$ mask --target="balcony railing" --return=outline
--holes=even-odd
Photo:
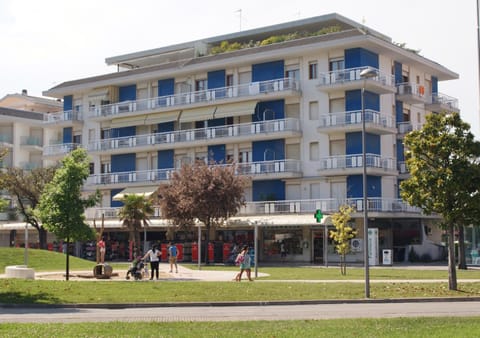
[[[320,170],[350,169],[359,168],[363,168],[363,158],[362,154],[353,154],[351,155],[345,155],[333,156],[325,157],[320,159]],[[396,170],[396,161],[392,158],[387,158],[377,154],[366,153],[366,164],[367,168],[378,168],[388,170]]]
[[[423,124],[417,124],[413,125],[410,121],[406,122],[403,122],[397,123],[397,127],[399,135],[400,134],[406,134],[412,131],[414,131],[419,130],[423,128]]]
[[[20,144],[23,146],[35,146],[42,147],[43,143],[41,137],[27,136],[23,136],[21,137],[20,138]]]
[[[397,94],[400,95],[411,95],[420,98],[424,98],[425,96],[425,86],[414,83],[400,83],[398,84],[397,85]]]
[[[327,114],[321,115],[319,119],[320,123],[320,128],[331,127],[344,127],[349,125],[360,124],[362,123],[362,110],[354,110],[356,111],[351,111],[336,113]],[[395,121],[393,117],[388,115],[382,114],[377,111],[369,109],[365,109],[365,122],[388,128],[395,128]]]
[[[56,144],[47,146],[43,148],[43,155],[46,156],[65,155],[78,148],[81,147],[81,144],[73,143],[62,143],[60,144]]]
[[[248,97],[278,92],[291,91],[297,92],[300,90],[298,82],[291,78],[283,78],[274,80],[255,82],[251,83],[192,92],[163,96],[153,98],[127,101],[89,108],[88,113],[90,118],[105,117],[140,111],[150,111],[162,108],[169,108],[199,103],[205,103],[233,98]]]
[[[0,135],[0,143],[12,144],[13,142],[13,135],[11,134],[3,133],[1,134]]]
[[[63,112],[50,113],[44,114],[44,123],[47,124],[56,124],[64,122],[82,121],[83,120],[83,116],[81,112],[82,106],[78,107],[74,110],[62,111]]]
[[[21,162],[20,165],[21,168],[25,170],[30,170],[37,169],[42,167],[42,163],[40,162]]]
[[[119,172],[90,175],[87,179],[86,184],[91,185],[122,184],[135,183],[145,183],[159,181],[165,181],[170,179],[173,172],[179,170],[174,168],[167,169],[159,169],[140,171]],[[301,173],[301,164],[299,160],[280,160],[256,162],[244,163],[239,163],[237,166],[237,174],[242,175],[278,174],[281,173]]]
[[[362,70],[373,67],[358,67],[356,68],[352,68],[333,71],[325,73],[321,73],[319,76],[320,82],[319,86],[333,85],[340,84],[344,84],[348,82],[359,81],[364,81],[360,74]],[[374,81],[384,86],[389,86],[394,87],[395,85],[394,76],[390,74],[384,73],[377,69],[377,76],[369,79],[370,81]]]
[[[409,172],[406,164],[406,161],[398,161],[397,166],[397,168],[400,174],[407,174]]]
[[[238,216],[261,215],[279,215],[312,214],[312,219],[315,211],[320,209],[325,214],[337,213],[341,205],[352,205],[358,213],[363,211],[363,198],[348,198],[346,199],[322,199],[300,200],[269,201],[255,202],[246,202],[245,206],[239,209]],[[381,213],[383,212],[410,213],[421,214],[421,209],[409,205],[401,199],[387,198],[368,198],[368,211]],[[87,219],[100,219],[101,217],[118,219],[120,208],[108,207],[103,207],[99,208],[91,208],[86,210],[86,215]],[[153,217],[161,218],[161,212],[159,207],[155,207],[155,212]],[[268,219],[264,220],[268,223]]]
[[[167,144],[208,140],[232,137],[252,136],[266,133],[299,132],[300,128],[299,119],[289,119],[261,121],[263,122],[248,123],[207,128],[192,129],[158,133],[106,139],[89,143],[88,147],[88,151],[106,151],[114,149],[128,148],[152,145]]]
[[[436,93],[429,97],[427,104],[434,105],[445,106],[443,107],[449,108],[453,110],[457,110],[459,109],[458,104],[458,99],[441,93]]]

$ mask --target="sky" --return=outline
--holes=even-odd
[[[459,79],[439,82],[439,92],[459,99],[462,119],[471,125],[471,131],[480,139],[479,81],[476,6],[476,0],[407,0],[399,1],[377,0],[298,0],[285,2],[276,0],[248,0],[236,1],[214,0],[185,0],[181,1],[147,0],[130,1],[126,0],[0,0],[0,98],[27,89],[29,95],[42,96],[42,92],[63,82],[117,71],[114,66],[106,67],[105,58],[229,33],[327,14],[335,12],[391,37],[394,42],[406,43],[406,47],[419,50],[421,55],[438,63],[459,74]]]

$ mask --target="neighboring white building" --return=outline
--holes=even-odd
[[[54,162],[43,157],[43,145],[49,143],[52,138],[52,133],[56,133],[58,130],[45,128],[44,119],[44,114],[62,111],[62,103],[56,100],[46,98],[29,96],[24,89],[21,94],[10,94],[0,99],[0,149],[5,149],[7,152],[3,159],[0,160],[0,169],[15,167],[27,170],[49,166],[54,164]],[[9,210],[4,210],[0,211],[0,241],[1,245],[13,244],[17,242],[17,231],[19,227],[23,229],[25,224],[17,224],[19,218],[17,214],[11,211],[16,202],[11,201]],[[11,200],[9,194],[5,191],[0,191],[0,197],[4,199]]]
[[[115,213],[121,204],[113,197],[125,190],[150,193],[184,163],[190,163],[196,159],[213,160],[219,163],[237,162],[240,173],[253,178],[246,192],[247,206],[224,227],[215,229],[210,236],[215,242],[213,253],[215,261],[223,261],[222,245],[231,242],[253,242],[253,226],[259,225],[259,261],[280,261],[279,245],[283,241],[288,251],[287,261],[324,263],[338,260],[324,234],[326,226],[316,223],[314,213],[318,208],[325,214],[336,212],[341,204],[347,203],[357,207],[353,222],[359,234],[363,234],[362,133],[362,87],[365,91],[364,98],[367,158],[369,227],[378,229],[378,255],[385,249],[393,250],[395,261],[405,261],[412,247],[420,254],[436,259],[442,254],[440,233],[428,217],[399,199],[399,182],[408,175],[404,162],[402,139],[406,132],[421,127],[427,114],[444,110],[458,111],[457,100],[439,92],[439,82],[458,78],[457,74],[433,61],[397,45],[387,36],[337,14],[331,14],[302,20],[107,58],[107,64],[117,66],[118,72],[65,82],[44,92],[45,96],[64,100],[63,112],[47,115],[45,127],[57,129],[58,141],[43,147],[43,157],[54,161],[78,146],[86,148],[92,159],[91,174],[85,186],[86,191],[101,190],[103,207],[88,211],[90,221],[106,216],[109,240],[116,246],[110,249],[113,257],[119,244],[125,244],[125,237]],[[193,241],[197,233],[175,234],[159,216],[146,234],[148,241],[172,239],[187,243]],[[352,262],[363,262],[362,245],[347,258]],[[359,74],[366,68],[374,68],[376,76],[363,80]]]

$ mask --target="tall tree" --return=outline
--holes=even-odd
[[[62,239],[66,242],[67,247],[66,258],[66,280],[69,281],[69,252],[68,247],[71,242],[79,240],[89,240],[95,237],[93,231],[86,222],[84,213],[85,208],[94,206],[99,199],[99,193],[91,195],[86,198],[82,198],[81,190],[84,182],[89,175],[89,163],[85,149],[78,148],[65,157],[62,161],[61,167],[57,169],[51,182],[47,183],[41,197],[40,202],[37,208],[40,218],[45,228],[55,234],[57,238]]]
[[[480,198],[478,182],[480,181],[480,169],[479,165],[480,153],[480,143],[475,141],[469,125],[461,120],[460,115],[456,113],[450,114],[428,114],[426,123],[421,130],[411,132],[405,136],[406,156],[406,161],[411,177],[401,183],[401,196],[411,205],[420,207],[426,215],[434,213],[443,216],[440,224],[448,236],[448,256],[449,290],[457,290],[457,282],[455,264],[455,252],[454,243],[455,229],[472,224],[477,224],[480,219]]]
[[[357,233],[349,224],[351,219],[351,215],[354,210],[351,206],[346,205],[342,205],[336,213],[332,214],[332,222],[336,230],[330,230],[329,236],[335,243],[335,247],[337,252],[340,256],[340,267],[342,275],[346,275],[346,256],[351,250],[350,244],[350,240],[355,237]]]
[[[34,211],[38,204],[43,190],[46,184],[52,180],[56,169],[52,167],[50,168],[39,168],[29,171],[18,168],[9,168],[0,174],[0,180],[3,186],[15,200],[19,213],[23,216],[24,220],[38,231],[39,241],[39,245],[41,249],[47,249],[47,231],[43,226]]]
[[[142,227],[148,227],[149,218],[154,212],[151,200],[142,195],[128,194],[122,198],[123,205],[120,210],[119,216],[124,226],[126,226],[129,231],[130,242],[133,242],[133,251],[136,256],[141,255],[140,238],[140,231]]]
[[[211,226],[215,224],[220,224],[229,217],[235,215],[244,203],[244,190],[246,183],[246,178],[235,174],[235,166],[208,165],[201,161],[184,165],[178,172],[174,172],[169,183],[165,185],[161,185],[159,189],[159,203],[163,216],[177,225],[182,226],[192,225],[196,218],[206,226],[206,242],[208,246]],[[205,250],[205,261],[208,265],[208,250]]]

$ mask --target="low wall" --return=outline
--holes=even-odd
[[[15,266],[7,266],[5,269],[5,274],[7,278],[12,278],[31,279],[35,279],[35,273],[34,269],[26,267],[25,265],[19,265]]]

